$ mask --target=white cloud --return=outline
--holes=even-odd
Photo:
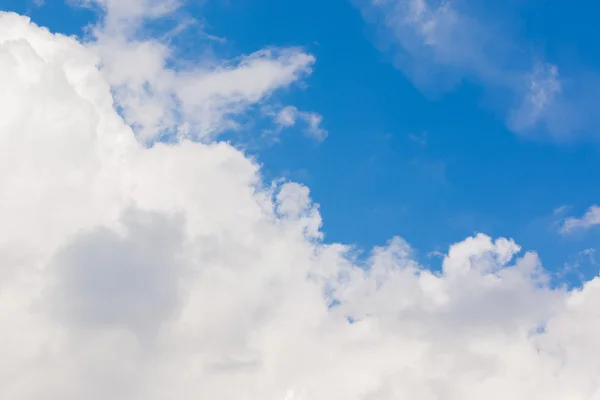
[[[552,214],[555,215],[561,215],[565,213],[566,211],[570,209],[570,206],[568,205],[564,205],[554,208]]]
[[[292,106],[288,106],[280,110],[276,115],[275,121],[279,126],[284,127],[290,127],[295,125],[298,114],[298,109]]]
[[[543,120],[546,114],[552,111],[556,96],[560,96],[561,88],[561,84],[559,78],[558,68],[554,65],[549,64],[537,65],[531,74],[527,76],[527,85],[523,97],[521,106],[514,110],[509,118],[509,124],[514,131],[521,132],[526,132],[528,128],[536,125],[539,120]]]
[[[132,125],[143,140],[150,141],[164,134],[172,134],[183,126],[191,126],[196,138],[210,140],[223,131],[240,128],[234,117],[243,113],[278,89],[284,88],[310,74],[315,58],[298,48],[263,49],[227,62],[219,61],[195,60],[194,65],[179,65],[167,41],[139,35],[147,21],[175,14],[180,6],[179,1],[168,1],[138,0],[130,2],[107,0],[97,0],[85,3],[100,6],[106,15],[101,24],[92,30],[92,41],[89,45],[102,59],[102,70],[115,93],[115,99],[128,123]]]
[[[383,35],[382,39],[396,54],[395,63],[398,68],[402,69],[417,86],[428,92],[450,89],[465,77],[474,76],[480,80],[504,80],[506,76],[495,63],[498,54],[491,54],[489,46],[495,43],[497,52],[502,52],[501,39],[489,32],[487,27],[474,18],[462,12],[450,1],[412,0],[355,0],[369,21],[381,26]]]
[[[600,225],[600,207],[596,205],[592,205],[588,210],[581,218],[574,217],[570,217],[566,219],[562,225],[561,229],[561,233],[567,234],[576,231],[581,230],[585,230],[597,225]]]
[[[577,135],[588,134],[597,127],[600,122],[589,110],[597,101],[596,95],[598,86],[597,74],[562,74],[558,65],[535,58],[536,54],[514,38],[514,30],[510,26],[515,15],[508,17],[508,23],[496,12],[485,14],[476,2],[456,0],[353,0],[361,10],[366,20],[377,26],[379,34],[379,46],[393,54],[395,64],[420,90],[430,95],[437,95],[453,88],[465,79],[483,86],[506,115],[508,128],[520,134],[549,136],[561,140]]]
[[[279,132],[283,129],[295,126],[299,120],[303,121],[306,125],[306,134],[318,141],[324,141],[328,134],[328,132],[320,126],[323,119],[320,114],[313,112],[304,112],[299,110],[293,106],[285,106],[277,112],[267,112],[272,115]]]
[[[198,398],[221,399],[440,399],[596,399],[600,397],[600,318],[596,307],[600,299],[600,279],[587,281],[581,290],[551,289],[536,253],[522,253],[514,241],[478,235],[452,246],[444,258],[442,271],[436,274],[421,268],[407,242],[397,237],[374,249],[364,264],[353,259],[349,246],[323,243],[319,229],[322,220],[306,186],[290,183],[272,186],[262,181],[258,165],[227,143],[200,143],[183,139],[171,144],[142,145],[115,110],[109,80],[97,69],[98,55],[72,38],[52,34],[15,15],[1,13],[0,22],[0,146],[0,355],[0,398],[15,400],[153,400]]]
[[[162,17],[171,14],[180,8],[182,1],[178,0],[131,0],[127,1],[113,0],[71,0],[72,4],[77,4],[90,7],[100,7],[105,14],[104,24],[112,30],[117,31],[121,31],[125,29],[137,29],[144,19],[152,19]]]

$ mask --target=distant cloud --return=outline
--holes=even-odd
[[[418,134],[410,133],[408,136],[409,139],[415,143],[416,143],[422,146],[426,146],[428,142],[428,133],[426,132],[422,132],[424,133]]]
[[[583,230],[588,229],[596,225],[600,225],[600,206],[592,205],[588,210],[581,218],[574,217],[570,217],[566,219],[562,225],[561,230],[562,233],[569,233],[578,230]]]
[[[553,104],[556,96],[560,95],[561,89],[561,85],[559,77],[558,69],[555,65],[547,64],[541,64],[534,67],[534,69],[526,78],[527,85],[522,100],[521,105],[513,111],[510,117],[509,124],[514,131],[525,131],[530,127],[535,126],[539,120],[544,118],[544,114],[548,107]]]
[[[600,118],[589,109],[600,100],[600,75],[595,73],[590,76],[563,74],[557,64],[539,59],[536,53],[525,50],[509,25],[495,15],[484,15],[469,1],[397,0],[354,0],[366,19],[378,29],[377,45],[394,56],[394,64],[421,90],[428,95],[436,95],[452,89],[464,79],[482,85],[495,98],[506,117],[506,125],[515,132],[532,137],[549,136],[557,140],[567,140],[575,136],[590,135],[595,127],[600,127]]]
[[[464,78],[473,76],[477,79],[498,84],[509,84],[504,80],[513,80],[502,70],[504,46],[502,36],[496,35],[483,23],[478,18],[474,18],[463,12],[451,1],[433,2],[426,0],[358,0],[357,3],[368,20],[377,25],[381,34],[381,43],[395,54],[394,62],[419,88],[429,93],[449,90]],[[489,50],[491,45],[497,46],[494,51]]]
[[[293,106],[286,106],[277,111],[267,108],[263,110],[264,113],[272,117],[278,131],[296,126],[301,121],[305,126],[305,130],[306,135],[320,142],[326,139],[328,133],[321,125],[323,118],[319,113],[301,111]]]
[[[563,205],[558,207],[553,210],[553,215],[559,215],[564,213],[571,207],[567,205]]]
[[[581,251],[580,254],[581,257],[587,259],[586,261],[590,264],[596,266],[598,265],[595,255],[596,255],[596,249],[594,248],[589,248]]]
[[[575,217],[570,217],[565,220],[560,229],[561,233],[566,234],[579,230],[585,230],[597,225],[600,225],[600,206],[594,205],[593,204],[583,216],[579,218]]]

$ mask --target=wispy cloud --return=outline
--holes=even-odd
[[[552,211],[553,215],[561,215],[565,213],[571,207],[568,205],[565,205],[557,207]]]
[[[274,109],[271,107],[266,107],[262,110],[266,115],[270,116],[275,124],[275,133],[279,133],[283,130],[296,126],[300,122],[304,124],[304,131],[306,135],[320,142],[326,139],[328,132],[321,126],[323,118],[320,114],[314,112],[300,111],[296,106],[287,106],[279,109]]]
[[[276,90],[287,87],[310,74],[316,58],[298,48],[267,48],[229,60],[196,60],[192,66],[182,63],[173,57],[174,49],[170,47],[171,37],[190,25],[179,21],[190,21],[177,16],[182,2],[145,0],[128,1],[104,0],[86,0],[83,5],[100,7],[105,17],[91,31],[91,40],[88,47],[96,52],[102,60],[102,70],[114,91],[116,100],[126,121],[135,128],[139,138],[145,141],[155,140],[160,135],[186,132],[197,139],[206,140],[213,138],[224,131],[241,128],[236,118],[267,98]],[[169,17],[173,19],[175,26],[164,39],[140,34],[147,23]],[[204,34],[210,41],[221,40],[214,35]]]
[[[422,146],[426,146],[428,142],[428,134],[426,131],[420,134],[411,133],[407,136],[411,141]]]
[[[592,205],[582,217],[570,217],[565,220],[562,225],[560,229],[560,233],[566,234],[571,233],[575,231],[585,230],[593,227],[600,224],[600,206]]]
[[[473,6],[473,1],[395,0],[354,0],[367,20],[377,27],[379,46],[393,54],[395,64],[420,90],[429,95],[436,95],[452,89],[465,79],[483,86],[505,114],[507,126],[517,133],[534,137],[546,135],[558,140],[567,140],[575,136],[590,135],[594,127],[600,127],[600,120],[595,113],[584,112],[600,100],[598,74],[578,74],[561,72],[560,66],[540,58],[538,52],[526,50],[529,46],[518,39],[508,23],[491,15],[485,15]]]
[[[361,8],[366,18],[376,24],[380,32],[380,38],[395,55],[395,64],[422,90],[431,93],[450,89],[464,78],[473,76],[480,80],[497,82],[511,79],[502,70],[507,49],[502,36],[495,35],[481,21],[466,14],[449,1],[435,2],[428,0],[365,0],[356,2]],[[494,52],[489,48],[495,46]]]
[[[537,124],[539,120],[545,118],[545,113],[549,107],[553,105],[556,97],[560,95],[561,89],[561,84],[558,69],[555,65],[547,64],[537,64],[531,73],[525,76],[525,87],[520,106],[513,110],[509,118],[509,124],[512,129],[518,132],[523,132]]]

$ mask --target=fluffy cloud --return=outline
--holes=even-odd
[[[296,48],[277,48],[263,49],[230,61],[214,61],[198,60],[193,66],[178,62],[166,40],[155,39],[151,34],[139,35],[147,23],[159,18],[176,14],[180,4],[176,1],[166,1],[138,0],[134,1],[92,0],[83,3],[100,7],[106,18],[91,30],[91,39],[87,46],[99,55],[104,75],[114,92],[115,100],[127,122],[131,125],[142,140],[151,141],[163,136],[192,135],[195,139],[210,140],[223,131],[241,128],[234,117],[243,113],[278,89],[287,87],[310,73],[315,57]]]
[[[514,34],[514,30],[496,11],[487,15],[476,2],[465,0],[438,1],[434,0],[353,0],[361,10],[366,20],[376,26],[379,34],[378,45],[393,54],[395,64],[419,89],[428,94],[435,95],[451,89],[465,79],[484,87],[506,115],[508,128],[520,134],[532,136],[548,136],[558,140],[565,140],[577,136],[593,134],[600,122],[591,109],[597,101],[596,94],[599,86],[598,73],[571,70],[563,74],[558,66],[551,62],[540,60],[534,52],[526,50]]]
[[[194,142],[184,138],[170,144],[143,145],[117,112],[108,70],[98,71],[98,53],[71,38],[52,34],[15,14],[0,14],[0,171],[0,355],[0,398],[19,400],[151,400],[200,398],[237,399],[465,399],[600,399],[600,314],[600,282],[597,278],[572,291],[551,288],[536,253],[522,253],[514,241],[478,235],[453,245],[445,256],[442,271],[435,273],[420,267],[406,241],[396,238],[373,250],[364,262],[353,257],[352,247],[325,243],[319,230],[321,219],[307,187],[292,183],[270,185],[262,180],[258,164],[228,144]]]

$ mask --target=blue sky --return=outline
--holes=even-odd
[[[365,2],[341,0],[322,1],[232,0],[189,3],[182,12],[202,22],[204,32],[227,41],[206,40],[188,31],[176,41],[182,55],[191,59],[208,51],[223,57],[232,57],[270,46],[300,46],[316,57],[313,73],[304,81],[305,87],[297,87],[274,94],[276,101],[319,113],[329,136],[321,144],[302,135],[302,126],[284,131],[277,143],[261,142],[251,148],[269,178],[284,176],[309,186],[314,200],[320,204],[327,241],[354,243],[365,249],[382,243],[395,234],[409,239],[425,263],[438,264],[425,256],[432,251],[441,250],[475,232],[511,237],[526,249],[538,250],[547,268],[559,270],[566,264],[580,263],[585,276],[595,275],[598,269],[582,251],[596,247],[600,235],[592,229],[572,235],[559,234],[560,222],[570,215],[580,216],[600,198],[600,168],[595,117],[565,112],[561,120],[553,119],[569,106],[584,113],[594,109],[594,89],[600,69],[600,56],[596,49],[596,22],[600,16],[600,7],[595,1],[581,1],[576,9],[569,1],[514,0],[483,5],[462,1],[453,2],[453,8],[474,32],[445,32],[448,43],[441,41],[433,56],[413,42],[414,38],[382,27],[382,15],[391,13],[389,9],[372,9]],[[559,67],[565,96],[536,127],[522,129],[511,124],[509,115],[520,89],[513,84],[513,78],[537,62]],[[1,8],[28,14],[34,21],[54,31],[80,35],[83,28],[96,17],[88,10],[66,6],[62,1],[48,0],[41,7],[27,0],[4,0]],[[483,46],[474,37],[492,36],[491,46]],[[264,129],[259,117],[252,126],[257,133]],[[433,11],[440,5],[430,1],[429,6]],[[566,206],[558,215],[553,210]],[[368,22],[363,12],[372,16]]]

